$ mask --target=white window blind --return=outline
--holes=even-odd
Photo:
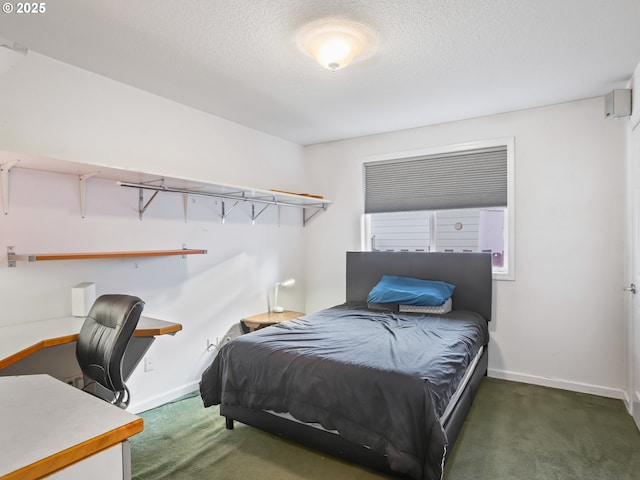
[[[507,145],[501,146],[408,158],[364,163],[365,197],[365,213],[370,213],[491,207],[506,207],[508,198]]]

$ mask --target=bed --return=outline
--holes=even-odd
[[[458,435],[482,378],[487,370],[489,337],[487,323],[491,319],[492,297],[491,255],[475,253],[358,252],[348,252],[346,270],[346,303],[244,335],[226,344],[202,375],[200,391],[205,407],[218,404],[230,430],[236,420],[362,465],[394,475],[426,480],[441,479],[445,462]],[[454,286],[451,312],[440,314],[400,312],[392,305],[370,305],[369,294],[384,275],[445,282]]]

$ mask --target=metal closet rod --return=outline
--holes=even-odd
[[[245,201],[273,205],[302,208],[315,208],[322,209],[326,208],[324,203],[318,204],[299,204],[279,201],[275,199],[275,194],[272,199],[246,197],[243,192],[240,194],[222,194],[167,187],[159,185],[144,184],[116,181],[119,186],[157,191],[190,195],[206,196],[239,201]]]

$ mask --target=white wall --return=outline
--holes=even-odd
[[[621,398],[624,386],[624,337],[623,286],[625,122],[605,120],[603,98],[583,101],[307,147],[309,190],[321,192],[336,203],[309,226],[305,234],[307,281],[306,311],[311,311],[344,301],[345,251],[359,249],[362,206],[362,163],[374,156],[509,136],[515,137],[515,247],[515,281],[494,281],[494,314],[491,324],[490,375],[589,392]]]
[[[140,295],[147,303],[144,313],[182,323],[185,329],[174,337],[161,337],[152,347],[156,370],[146,373],[138,367],[131,380],[133,411],[154,406],[194,388],[212,353],[205,353],[206,337],[222,335],[243,316],[266,309],[266,292],[276,280],[292,276],[302,280],[294,289],[282,290],[282,304],[300,310],[312,311],[344,300],[345,251],[359,249],[362,205],[361,163],[372,156],[514,135],[516,147],[516,280],[496,283],[490,362],[491,375],[621,397],[624,384],[623,257],[624,122],[604,121],[602,98],[308,147],[294,145],[30,52],[26,60],[0,79],[0,150],[235,184],[323,194],[336,203],[302,229],[298,212],[284,212],[280,227],[274,210],[251,227],[245,213],[239,209],[225,226],[217,222],[213,200],[196,198],[185,224],[180,197],[165,196],[155,201],[141,222],[137,218],[137,192],[117,188],[110,182],[90,179],[86,219],[80,219],[76,177],[15,169],[11,175],[10,214],[0,218],[0,262],[6,262],[5,246],[16,245],[18,252],[38,251],[148,249],[188,246],[209,249],[203,257],[20,264],[15,270],[0,266],[0,325],[70,314],[69,287],[84,281],[96,281],[99,293],[119,291]]]
[[[130,382],[133,411],[154,406],[196,388],[202,370],[214,355],[206,352],[206,338],[221,336],[243,317],[267,310],[267,292],[276,281],[293,276],[299,280],[295,288],[281,291],[281,304],[292,309],[302,309],[304,293],[301,211],[284,209],[279,224],[276,208],[268,210],[251,226],[246,206],[237,206],[223,226],[216,215],[220,208],[211,198],[192,198],[186,224],[181,195],[159,195],[140,222],[137,213],[137,190],[120,188],[110,181],[91,178],[88,183],[86,219],[80,217],[78,181],[76,176],[19,169],[17,165],[10,173],[10,214],[0,216],[0,325],[70,315],[70,287],[84,281],[96,281],[98,294],[119,292],[138,295],[146,301],[145,314],[181,323],[184,329],[173,337],[160,337],[151,348],[156,370],[144,373],[139,365]],[[254,187],[304,192],[301,147],[30,52],[25,60],[0,79],[0,150]],[[103,260],[21,263],[14,269],[6,268],[6,246],[15,245],[18,253],[139,250],[180,248],[184,242],[190,247],[208,249],[209,255],[127,260]]]

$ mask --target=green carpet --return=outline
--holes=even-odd
[[[192,397],[142,413],[145,425],[144,432],[131,438],[132,480],[156,480],[160,479],[193,480],[213,479],[236,480],[263,480],[267,479],[290,480],[308,479],[313,480],[341,479],[368,480],[388,478],[383,476],[343,462],[236,422],[234,430],[225,430],[225,421],[219,414],[217,406],[204,409],[199,395]]]
[[[445,476],[446,480],[479,479],[510,479],[527,480],[531,479],[622,480],[640,480],[640,434],[622,401],[562,390],[485,378],[480,389],[447,465]]]
[[[640,434],[621,401],[549,388],[485,378],[447,465],[444,480],[500,480],[559,479],[594,480],[598,479],[633,480],[640,478]],[[357,480],[383,479],[388,477],[357,466],[351,465],[238,423],[233,431],[227,431],[216,407],[204,409],[199,396],[192,396],[141,414],[146,425],[143,432],[131,438],[133,480],[175,479],[194,480],[208,479],[243,480],[259,479],[298,480],[352,479]]]

